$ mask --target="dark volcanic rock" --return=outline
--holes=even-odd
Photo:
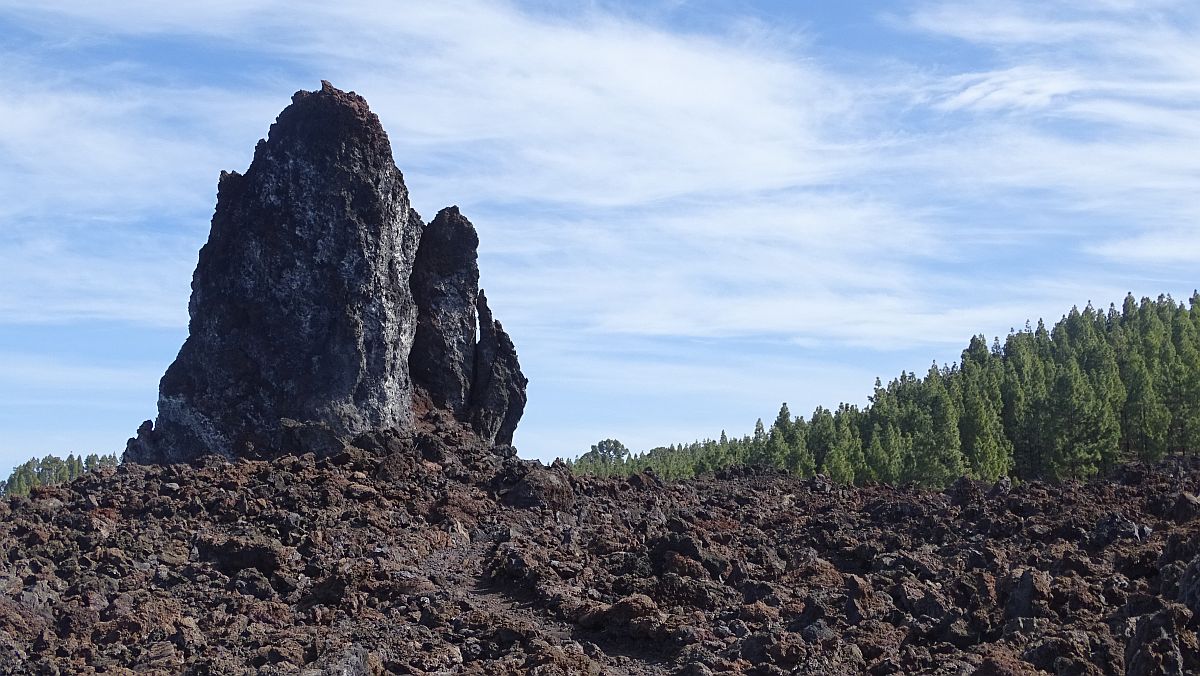
[[[413,268],[411,285],[417,305],[417,329],[409,361],[414,384],[428,396],[434,406],[450,410],[457,416],[465,415],[474,376],[476,337],[476,299],[478,295],[479,273],[477,262],[478,237],[472,224],[453,206],[440,211],[427,227],[422,237]]]
[[[475,354],[475,377],[471,392],[470,419],[475,431],[484,439],[495,444],[511,444],[513,435],[527,401],[526,387],[528,382],[520,369],[514,344],[499,322],[494,320],[482,288],[478,295],[477,307],[479,319],[480,335]]]
[[[455,433],[475,437],[457,423],[434,453],[429,432],[405,437],[394,431],[360,434],[346,450],[320,460],[312,454],[230,462],[220,458],[166,466],[126,464],[0,503],[0,674],[151,673],[223,674],[431,673],[507,675],[850,674],[1200,674],[1200,647],[1194,612],[1200,575],[1193,569],[1168,596],[1157,574],[1125,575],[1126,562],[1157,554],[1163,566],[1180,567],[1194,557],[1200,522],[1151,512],[1159,497],[1200,483],[1200,460],[1181,478],[1170,465],[1147,468],[1137,487],[1101,481],[1050,486],[1032,481],[956,508],[943,493],[875,485],[826,491],[824,484],[776,473],[732,471],[681,482],[568,476],[564,467],[465,453]],[[1150,528],[1146,539],[1120,538],[1097,550],[1087,528],[1118,508],[1133,522]],[[1004,514],[1012,497],[1028,506],[1029,517],[998,535],[977,514]],[[500,467],[470,469],[454,458],[492,461]],[[1045,530],[1063,535],[1043,544]]]
[[[1126,672],[1127,676],[1149,676],[1153,674],[1163,675],[1193,673],[1197,663],[1197,645],[1196,634],[1188,629],[1191,612],[1177,604],[1166,604],[1163,609],[1139,618],[1125,650]]]
[[[425,229],[413,268],[411,284],[418,313],[418,324],[410,361],[412,376],[419,395],[424,395],[432,406],[450,411],[461,420],[470,422],[475,432],[488,444],[511,445],[514,431],[525,406],[527,380],[521,371],[511,338],[493,318],[484,293],[478,287],[477,249],[479,242],[475,229],[455,206],[442,210]]]
[[[259,145],[246,175],[222,172],[209,240],[201,251],[192,284],[190,335],[160,383],[158,420],[143,425],[127,447],[124,460],[141,463],[183,462],[206,454],[263,459],[289,453],[337,454],[358,434],[383,430],[413,431],[414,379],[431,405],[471,424],[485,444],[509,444],[525,403],[525,383],[510,339],[492,318],[478,286],[477,237],[473,226],[453,207],[443,210],[427,229],[411,206],[402,176],[393,161],[388,137],[362,97],[324,85],[319,92],[298,92]],[[484,322],[476,341],[476,308]]]
[[[388,137],[362,97],[324,85],[319,92],[298,92],[257,147],[247,174],[222,173],[209,241],[202,249],[193,279],[189,338],[161,381],[157,423],[128,446],[125,459],[143,463],[178,461],[208,453],[232,456],[274,455],[281,451],[278,436],[281,418],[325,423],[338,435],[347,436],[372,429],[403,427],[411,422],[411,390],[407,362],[415,326],[414,306],[407,283],[422,227],[393,158]]]

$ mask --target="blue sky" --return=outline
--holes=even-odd
[[[530,405],[515,440],[524,457],[576,455],[600,438],[616,437],[634,449],[749,429],[787,400],[795,413],[844,400],[863,403],[874,379],[954,359],[973,333],[1002,334],[1032,318],[1056,319],[1073,304],[1118,302],[1125,294],[1190,296],[1200,251],[1200,9],[1190,2],[1105,0],[1046,2],[556,2],[313,2],[246,0],[193,3],[2,0],[0,4],[0,370],[0,467],[47,453],[119,451],[141,420],[154,416],[157,380],[183,341],[191,270],[207,234],[220,169],[244,170],[256,142],[295,90],[317,88],[322,78],[364,95],[383,119],[418,210],[426,217],[457,203],[480,230],[482,281],[497,315],[513,336],[530,381]]]

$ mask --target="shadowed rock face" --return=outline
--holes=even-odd
[[[257,148],[246,174],[222,172],[209,240],[201,250],[192,285],[189,336],[161,381],[158,420],[143,425],[127,447],[124,460],[142,463],[181,462],[207,454],[244,457],[268,457],[305,450],[336,453],[344,441],[369,430],[411,430],[413,418],[410,356],[437,403],[466,420],[470,386],[475,380],[475,305],[478,276],[475,229],[454,209],[444,210],[422,243],[423,222],[411,207],[402,175],[394,163],[388,137],[363,98],[323,83],[321,91],[297,93]],[[414,350],[418,307],[426,309],[437,331],[424,333]],[[424,275],[412,275],[418,247],[427,252]],[[314,448],[296,449],[297,440],[321,440]],[[512,437],[497,429],[486,441]],[[512,418],[507,406],[498,416]]]
[[[514,344],[499,321],[494,320],[483,290],[479,290],[477,302],[480,330],[480,336],[475,353],[475,377],[471,394],[470,418],[473,428],[484,439],[496,444],[510,444],[527,400],[526,387],[528,382],[520,369]]]
[[[424,231],[414,266],[411,284],[418,310],[418,324],[410,361],[411,373],[419,395],[425,395],[432,406],[452,412],[458,419],[469,422],[477,435],[487,443],[511,444],[514,431],[526,404],[526,380],[520,369],[512,341],[499,323],[494,320],[483,291],[478,288],[477,246],[478,238],[473,225],[453,206],[441,211]]]
[[[477,320],[475,307],[479,281],[477,258],[478,237],[474,227],[454,206],[440,211],[425,229],[418,250],[411,280],[411,285],[417,307],[417,328],[410,360],[410,368],[414,382],[435,407],[447,409],[459,417],[466,415],[474,374]]]

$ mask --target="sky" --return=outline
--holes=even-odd
[[[218,0],[202,3],[0,0],[0,422],[0,468],[49,453],[119,452],[142,420],[154,417],[158,380],[186,336],[190,276],[209,227],[220,170],[246,170],[255,144],[296,90],[319,88],[322,79],[365,96],[384,123],[417,209],[426,219],[456,203],[479,229],[481,278],[493,309],[515,341],[529,384],[529,403],[515,440],[522,457],[576,456],[600,439],[617,438],[633,450],[749,431],[786,401],[794,414],[847,401],[864,405],[874,380],[956,360],[972,334],[998,336],[1044,316],[1051,324],[1074,305],[1119,303],[1126,294],[1187,298],[1200,283],[1200,4],[1167,0],[761,2],[722,0],[611,2]]]

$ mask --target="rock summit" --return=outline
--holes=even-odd
[[[144,423],[127,445],[124,460],[139,463],[182,463],[209,454],[231,457],[273,457],[305,450],[333,454],[359,434],[384,430],[411,431],[415,423],[414,411],[442,410],[473,430],[484,445],[509,444],[524,407],[526,385],[511,338],[493,318],[479,284],[477,233],[455,206],[444,210],[427,227],[412,207],[385,130],[362,96],[323,83],[321,90],[297,92],[257,147],[246,173],[222,172],[209,239],[201,250],[191,286],[189,337],[161,380],[157,420]]]

